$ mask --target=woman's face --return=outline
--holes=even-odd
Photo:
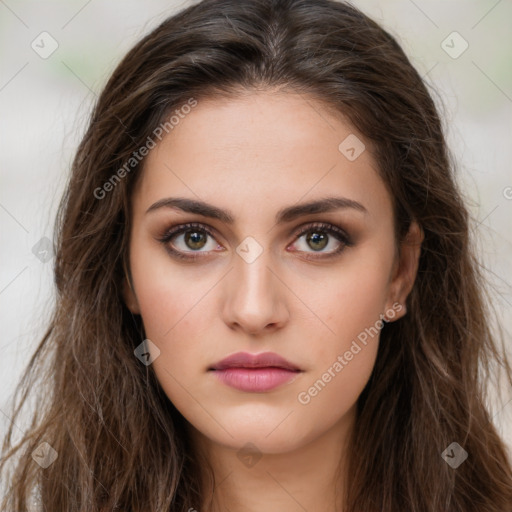
[[[400,259],[395,240],[391,199],[379,175],[367,143],[351,126],[328,114],[319,103],[295,94],[252,93],[241,99],[199,101],[148,154],[143,173],[134,194],[130,254],[133,289],[124,287],[127,306],[142,317],[147,338],[152,342],[153,369],[165,393],[191,425],[209,440],[238,449],[250,441],[262,452],[282,453],[299,447],[352,420],[356,401],[368,380],[376,358],[383,315],[394,321],[406,312],[401,306],[412,284],[413,253],[405,249]],[[274,352],[301,370],[253,369],[210,370],[219,361],[236,352],[255,354]],[[162,241],[169,229],[194,222],[193,226]],[[186,199],[193,212],[170,205],[170,199]]]

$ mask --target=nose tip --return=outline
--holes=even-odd
[[[281,327],[288,317],[283,291],[278,280],[268,265],[268,251],[264,251],[253,263],[248,263],[240,258],[228,282],[228,297],[224,311],[225,322],[232,328],[242,329],[249,335],[254,336]]]

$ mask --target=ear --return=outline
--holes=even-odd
[[[413,287],[416,277],[421,249],[421,245],[424,239],[424,233],[418,223],[413,221],[410,226],[408,232],[403,240],[400,244],[398,257],[395,263],[391,280],[388,300],[386,306],[386,311],[392,309],[396,313],[393,318],[386,321],[393,321],[402,317],[407,313],[406,306],[406,300]],[[401,305],[401,308],[396,308],[397,303]]]
[[[123,280],[122,285],[122,294],[126,305],[130,311],[134,314],[140,314],[140,309],[130,276],[131,275],[127,270],[125,261],[123,265],[125,271]]]

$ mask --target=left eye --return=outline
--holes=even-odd
[[[299,243],[299,250],[306,252],[308,247],[315,252],[321,251],[327,247],[331,247],[333,250],[333,244],[336,248],[336,241],[339,245],[340,240],[335,237],[332,232],[328,232],[327,230],[322,230],[317,229],[313,230],[310,230],[304,234],[299,237],[299,241],[303,238],[302,249]],[[327,250],[323,252],[332,252]]]
[[[196,259],[200,253],[208,252],[217,248],[222,247],[215,240],[213,233],[202,224],[188,224],[174,227],[166,233],[158,240],[165,245],[170,253],[178,258],[187,259]],[[336,226],[330,224],[318,223],[313,225],[309,225],[301,229],[293,235],[299,240],[305,238],[300,248],[294,248],[299,252],[311,252],[306,249],[310,248],[314,254],[320,252],[328,256],[336,254],[342,251],[345,246],[351,245],[348,235],[342,230]],[[208,249],[208,236],[212,239]],[[325,251],[324,249],[329,247],[332,249]],[[180,249],[179,243],[183,244]],[[293,245],[298,244],[295,241]]]
[[[326,257],[340,253],[345,247],[351,245],[348,235],[342,230],[336,226],[329,224],[321,223],[317,223],[313,225],[309,225],[299,231],[295,236],[300,240],[305,236],[303,247],[309,248],[313,249],[313,253],[321,252],[321,256],[325,254]],[[300,248],[299,251],[308,253],[309,251]],[[323,251],[327,247],[331,247],[331,251]]]

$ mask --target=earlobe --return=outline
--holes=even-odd
[[[421,245],[424,239],[424,232],[417,222],[413,221],[410,226],[408,232],[400,245],[398,261],[395,269],[390,288],[390,293],[388,303],[388,308],[392,308],[397,303],[402,306],[393,320],[400,318],[406,314],[406,300],[413,287],[416,278],[421,250]]]

